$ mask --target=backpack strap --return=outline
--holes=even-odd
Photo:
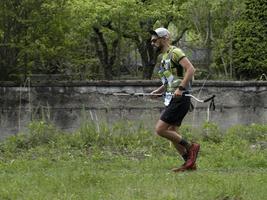
[[[169,53],[168,56],[168,57],[172,62],[173,54],[173,50],[177,48],[178,47],[172,46],[172,48]]]
[[[168,57],[174,66],[175,67],[170,67],[173,68],[171,69],[176,68],[177,72],[178,73],[176,73],[178,77],[182,77],[184,72],[183,73],[183,68],[179,63],[175,63],[173,60],[173,50],[177,48],[178,47],[172,46],[172,48],[168,55]]]

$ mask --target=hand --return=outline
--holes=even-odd
[[[174,93],[174,97],[177,97],[182,96],[183,93],[184,92],[178,89],[176,89]]]

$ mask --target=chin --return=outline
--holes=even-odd
[[[156,49],[156,52],[162,52],[162,48],[158,47],[154,48]]]

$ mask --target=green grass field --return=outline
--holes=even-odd
[[[29,127],[29,132],[8,138],[0,144],[0,199],[91,199],[104,199],[141,200],[145,199],[154,200],[175,200],[180,199],[193,200],[265,200],[267,195],[267,160],[265,147],[261,145],[266,141],[267,125],[240,126],[232,127],[223,134],[219,130],[215,124],[205,124],[202,130],[197,132],[188,127],[181,128],[186,138],[198,140],[201,144],[201,150],[198,161],[198,170],[193,172],[173,173],[170,168],[179,166],[182,162],[175,152],[173,147],[166,141],[141,127],[137,128],[130,124],[119,124],[112,127],[102,126],[99,134],[93,125],[85,124],[77,132],[70,134],[63,134],[52,126],[43,122],[32,122]]]

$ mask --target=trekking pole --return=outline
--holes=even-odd
[[[165,95],[163,94],[159,94],[143,93],[129,93],[131,94],[127,93],[113,93],[113,95],[118,96],[153,96],[160,97]],[[199,99],[193,95],[191,94],[186,94],[186,93],[182,95],[186,96],[191,97],[198,102],[203,103],[205,103],[209,101],[214,101],[215,95],[210,96],[212,97],[208,97],[208,98],[203,100]]]
[[[199,99],[193,95],[191,94],[184,93],[183,95],[189,97],[193,98],[196,101],[200,103],[205,103],[210,101],[210,103],[208,107],[207,108],[207,121],[211,120],[210,119],[210,110],[215,110],[215,105],[214,101],[215,95],[212,95],[212,96],[205,99]],[[113,93],[113,95],[120,96],[146,96],[161,97],[166,95],[164,94],[159,94],[143,93],[130,93],[132,94],[124,93]],[[194,107],[194,106],[191,102],[191,108],[193,111]],[[171,94],[172,96],[174,95],[172,94]]]
[[[193,98],[196,101],[201,103],[205,103],[210,101],[210,103],[208,107],[208,121],[209,119],[209,114],[210,110],[215,110],[215,103],[214,101],[215,95],[212,95],[212,96],[205,99],[199,99],[193,95],[191,94],[184,93],[183,95],[189,97]],[[166,94],[159,94],[143,93],[129,93],[131,94],[127,93],[113,93],[113,95],[118,96],[146,96],[161,97],[165,95]],[[194,107],[192,103],[191,104],[193,110],[194,108]],[[173,97],[173,94],[172,95]]]

